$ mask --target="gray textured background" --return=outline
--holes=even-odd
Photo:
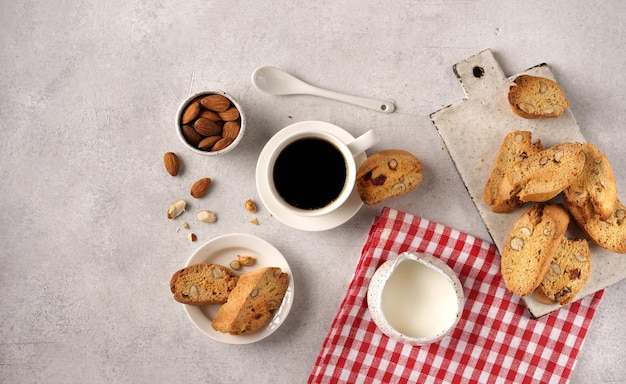
[[[334,123],[357,135],[373,127],[384,138],[376,149],[401,148],[417,154],[425,165],[425,181],[419,189],[387,204],[486,239],[487,233],[428,115],[464,97],[451,65],[488,47],[492,48],[507,75],[546,61],[570,98],[570,105],[585,137],[600,147],[611,159],[622,199],[626,200],[626,152],[624,148],[626,69],[626,2],[608,1],[593,6],[583,1],[490,2],[486,1],[316,1],[84,1],[0,1],[0,236],[0,381],[9,383],[138,382],[293,383],[306,381],[349,280],[373,217],[381,207],[364,207],[351,221],[336,230],[314,233],[299,231],[282,225],[261,206],[258,227],[249,224],[250,215],[241,208],[247,198],[259,199],[254,180],[255,162],[265,142],[280,128],[300,120],[321,120]],[[257,344],[245,346],[218,344],[195,329],[168,291],[169,278],[200,244],[216,236],[240,231],[261,237],[281,250],[291,265],[296,282],[296,300],[287,321],[273,336]],[[223,89],[238,98],[248,115],[248,133],[237,149],[222,158],[204,158],[185,150],[174,133],[174,117],[179,103],[191,93],[210,88]],[[610,383],[626,381],[625,281],[606,289],[573,375],[572,383]],[[317,85],[358,95],[393,98],[398,111],[388,115],[308,96],[275,97],[259,93],[250,83],[251,72],[260,65],[277,65]],[[216,210],[220,220],[214,225],[202,225],[187,217],[199,240],[191,244],[177,222],[168,222],[164,215],[170,202],[186,196],[190,183],[203,176],[215,179],[210,194],[190,207]],[[184,162],[182,174],[172,179],[162,168],[162,154],[175,150]]]

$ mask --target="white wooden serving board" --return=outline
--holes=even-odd
[[[509,231],[517,219],[527,210],[528,205],[506,214],[493,213],[484,202],[482,196],[483,190],[503,140],[507,133],[516,130],[532,131],[533,140],[540,139],[545,148],[567,141],[585,142],[585,140],[569,107],[560,118],[530,120],[519,117],[512,112],[507,101],[508,89],[514,76],[507,78],[495,58],[491,50],[487,49],[454,65],[453,69],[464,90],[466,97],[458,102],[432,113],[430,117],[445,145],[496,247],[501,250]],[[592,257],[591,273],[588,281],[576,299],[592,294],[626,278],[626,256],[610,252],[590,242]],[[546,305],[538,302],[530,295],[522,298],[532,317],[538,318],[560,308],[558,304]],[[555,79],[547,64],[540,64],[523,72],[530,74]],[[566,236],[572,238],[585,236],[573,223]],[[563,202],[559,195],[554,201]]]

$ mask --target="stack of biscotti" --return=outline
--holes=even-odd
[[[532,142],[530,131],[513,131],[505,137],[484,190],[483,199],[493,212],[502,213],[510,212],[528,202],[536,203],[525,212],[511,230],[503,250],[501,271],[508,290],[520,296],[525,296],[533,292],[535,297],[542,302],[566,304],[571,302],[586,282],[590,273],[591,257],[588,239],[567,239],[564,234],[571,216],[595,244],[616,253],[626,253],[626,207],[618,200],[616,183],[608,159],[591,143],[562,143],[546,149],[541,148],[540,141]],[[567,209],[549,202],[559,195],[563,196]]]
[[[531,140],[531,133],[527,131],[513,131],[505,137],[484,189],[483,199],[493,212],[502,213],[510,212],[528,202],[547,202],[559,195],[563,195],[569,212],[579,225],[595,243],[604,248],[617,253],[626,253],[626,209],[617,196],[617,187],[609,161],[592,143],[562,143],[546,149],[540,149],[539,141],[533,144]]]
[[[170,281],[170,288],[175,300],[188,305],[201,306],[211,304],[221,304],[218,314],[212,321],[212,327],[217,331],[236,335],[247,334],[263,328],[272,318],[275,312],[281,305],[289,285],[289,274],[276,267],[266,267],[240,275],[228,268],[217,264],[201,263],[186,267],[174,273]]]

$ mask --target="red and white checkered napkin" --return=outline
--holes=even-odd
[[[498,269],[500,258],[494,245],[434,222],[384,207],[380,217],[374,221],[347,293],[327,335],[308,382],[319,383],[558,383],[567,381],[572,372],[580,349],[603,292],[584,298],[537,320],[531,318],[519,298],[507,292]],[[406,251],[416,251],[434,255],[445,261],[457,273],[464,288],[466,299],[463,315],[453,333],[437,343],[420,347],[412,347],[390,339],[378,330],[367,309],[367,287],[376,269],[388,259]]]

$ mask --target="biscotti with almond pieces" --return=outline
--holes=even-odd
[[[509,85],[508,98],[509,105],[512,111],[519,116],[527,119],[550,118],[560,117],[569,105],[568,99],[566,98],[562,89],[555,81],[547,78],[523,74],[513,79],[513,84]]]
[[[241,275],[236,286],[230,294],[226,303],[221,306],[217,315],[212,322],[212,326],[216,331],[233,335],[239,335],[251,333],[265,326],[274,317],[274,311],[280,307],[289,286],[289,275],[277,267],[266,267]]]
[[[509,233],[501,253],[501,272],[506,288],[512,293],[522,297],[532,293],[541,282],[554,256],[567,229],[570,219],[565,209],[560,204],[551,204],[535,203],[516,221]]]
[[[498,187],[498,198],[502,200],[510,199],[516,196],[523,202],[544,202],[553,198],[563,191],[582,171],[585,161],[585,156],[582,150],[582,144],[575,142],[565,142],[543,150],[515,163],[507,174],[501,181]]]
[[[175,272],[170,281],[170,289],[173,294],[176,301],[185,304],[194,305],[221,304],[226,302],[229,295],[236,285],[239,277],[235,272],[223,266],[209,263],[201,263],[188,266]]]
[[[562,305],[568,304],[575,298],[587,281],[589,277],[591,268],[591,256],[588,241],[585,239],[576,239],[572,240],[563,238],[557,251],[541,283],[536,289],[535,296],[541,301],[547,303],[552,303],[557,302]]]
[[[423,178],[422,165],[418,158],[409,152],[402,150],[393,149],[391,150],[384,150],[376,153],[367,158],[363,164],[359,167],[356,178],[356,184],[359,195],[364,204],[369,205],[373,205],[394,197],[402,195],[414,189],[421,184]]]
[[[517,162],[543,150],[540,139],[532,143],[532,134],[528,131],[514,131],[505,136],[483,192],[483,199],[493,212],[500,213],[510,212],[517,207],[523,204],[516,194],[502,198],[498,197],[498,188],[500,183],[507,175]]]
[[[564,197],[568,207],[578,210],[582,213],[589,211],[600,216],[600,220],[608,220],[613,214],[618,200],[618,196],[616,183],[612,169],[608,159],[594,144],[586,142],[582,145],[582,149],[585,155],[585,163],[581,173],[564,191]],[[589,207],[588,210],[583,207]]]

